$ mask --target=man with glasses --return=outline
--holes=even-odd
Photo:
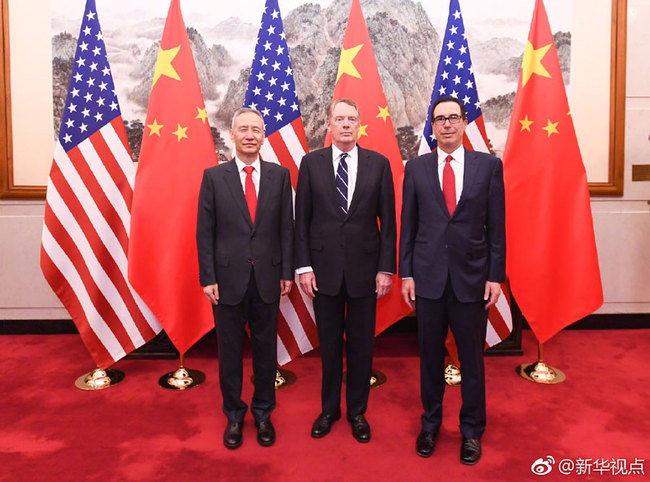
[[[354,101],[346,99],[332,101],[327,110],[327,126],[332,138],[332,146],[309,153],[301,161],[295,200],[295,262],[301,288],[313,302],[319,338],[322,366],[321,413],[313,424],[311,435],[317,439],[328,434],[333,423],[341,417],[340,401],[342,381],[343,340],[345,335],[347,366],[346,406],[353,436],[358,442],[369,442],[371,437],[370,427],[364,416],[369,395],[377,300],[387,294],[391,288],[391,275],[396,271],[396,224],[393,180],[389,161],[379,153],[361,148],[357,143],[360,126],[359,108]]]
[[[416,309],[420,355],[421,396],[424,410],[421,420],[421,431],[416,442],[416,453],[426,458],[433,453],[436,439],[442,420],[442,402],[445,388],[444,373],[444,349],[448,326],[452,330],[458,349],[462,379],[461,393],[460,430],[463,438],[460,455],[462,463],[470,465],[477,463],[481,456],[481,438],[486,424],[485,387],[483,355],[489,307],[495,304],[501,293],[500,284],[505,280],[505,208],[502,163],[492,155],[464,149],[463,138],[467,122],[464,105],[452,96],[437,99],[432,108],[433,131],[438,143],[437,150],[407,162],[404,176],[399,274],[402,279],[402,292],[405,302]]]

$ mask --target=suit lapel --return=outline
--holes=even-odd
[[[326,189],[331,193],[326,196],[330,201],[332,209],[343,219],[345,216],[339,205],[338,196],[333,165],[332,154],[332,150],[331,146],[322,151],[322,156],[318,175],[322,178],[326,185]]]
[[[455,211],[462,207],[474,182],[479,162],[474,152],[467,149],[465,149],[465,161],[463,177],[463,186],[460,198]]]
[[[359,146],[357,148],[358,157],[357,172],[354,192],[348,211],[347,217],[349,217],[356,208],[360,202],[361,195],[367,184],[370,176],[368,174],[372,166],[368,152]]]
[[[431,189],[436,202],[444,213],[449,217],[449,213],[446,205],[442,191],[440,179],[438,173],[438,151],[436,150],[431,153],[431,162],[425,163],[430,181]]]
[[[269,196],[271,187],[273,182],[272,177],[272,173],[265,161],[260,161],[260,182],[256,213],[256,217],[253,230],[259,223],[259,221],[264,212],[264,209],[267,204],[266,200]]]
[[[241,182],[236,163],[233,158],[226,166],[227,175],[225,177],[226,182],[234,200],[244,217],[252,228],[252,222],[242,187]]]

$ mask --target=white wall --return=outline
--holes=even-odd
[[[604,292],[605,304],[596,313],[650,313],[650,204],[650,181],[631,182],[632,164],[650,164],[650,75],[650,58],[647,53],[650,46],[650,3],[646,0],[628,0],[627,59],[624,197],[620,198],[592,198],[592,209]]]

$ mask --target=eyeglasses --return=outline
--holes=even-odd
[[[442,116],[442,115],[434,117],[433,122],[435,125],[439,126],[443,126],[447,120],[453,125],[459,124],[463,118],[461,115],[456,114],[452,114],[448,116]]]
[[[332,120],[334,124],[340,125],[344,124],[346,120],[351,124],[356,124],[358,121],[358,117],[354,116],[338,116],[332,119]]]

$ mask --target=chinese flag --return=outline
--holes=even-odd
[[[180,8],[179,0],[172,0],[163,32],[153,79],[135,183],[132,210],[131,237],[128,256],[129,266],[129,280],[158,319],[177,349],[183,354],[214,325],[210,304],[206,301],[199,283],[197,254],[195,238],[198,194],[204,169],[217,164],[217,158],[190,45]]]
[[[513,295],[540,343],[544,343],[563,328],[596,310],[604,302],[595,241],[587,180],[569,108],[556,49],[543,2],[536,0],[530,32],[526,46],[503,159],[506,202],[507,269]]]
[[[368,31],[360,5],[359,0],[353,0],[343,43],[334,92],[334,99],[347,98],[354,100],[359,106],[361,121],[358,143],[362,147],[379,152],[389,159],[393,176],[396,200],[397,232],[399,237],[400,227],[402,190],[404,167],[382,85]],[[406,315],[411,311],[402,299],[399,278],[394,274],[392,290],[378,302],[376,333],[381,332]],[[331,142],[329,131],[325,143],[327,147]]]

